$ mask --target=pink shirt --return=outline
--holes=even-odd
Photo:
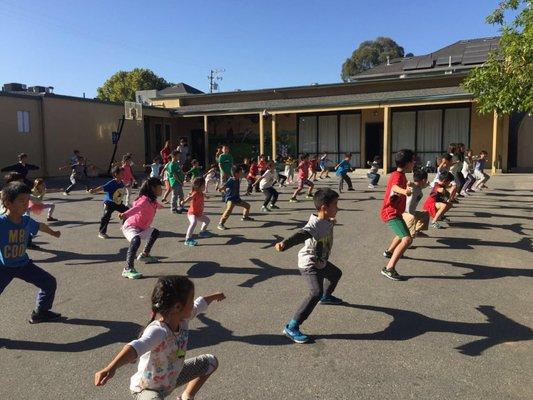
[[[124,226],[131,226],[143,230],[148,229],[152,223],[157,210],[164,207],[159,203],[157,201],[151,202],[147,196],[142,196],[134,202],[131,208],[124,212],[123,214],[125,218]]]
[[[121,168],[123,168],[123,175],[122,180],[125,185],[128,185],[132,183],[133,181],[133,174],[132,169],[130,165],[125,165]]]
[[[306,180],[308,177],[309,166],[309,162],[308,161],[304,161],[300,163],[298,167],[298,179],[301,180]]]

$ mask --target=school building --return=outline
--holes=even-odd
[[[384,166],[391,170],[393,153],[402,148],[413,148],[423,163],[435,161],[451,142],[462,142],[475,151],[487,150],[492,173],[533,171],[533,117],[525,114],[514,114],[509,116],[479,115],[472,95],[459,86],[470,70],[482,65],[491,49],[497,46],[498,37],[459,41],[427,55],[389,60],[381,65],[355,76],[353,82],[226,92],[206,94],[184,83],[159,91],[153,90],[137,92],[137,101],[143,102],[143,121],[126,121],[117,154],[132,152],[138,164],[150,161],[161,149],[165,140],[171,140],[174,146],[180,137],[187,137],[193,156],[206,164],[213,161],[215,146],[228,142],[236,159],[263,154],[270,156],[304,153],[317,154],[327,152],[333,161],[338,161],[346,151],[353,154],[352,165],[363,168],[376,154],[382,157]],[[42,166],[39,175],[50,176],[65,175],[57,169],[65,164],[73,149],[78,149],[102,171],[107,170],[113,147],[111,136],[124,112],[123,104],[53,94],[45,87],[24,88],[6,84],[0,94],[0,136],[4,145],[0,147],[1,166],[16,162],[16,153],[25,152],[30,155],[30,162]]]

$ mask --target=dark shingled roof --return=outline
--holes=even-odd
[[[379,77],[385,77],[405,75],[420,74],[442,73],[447,70],[459,71],[460,70],[467,70],[480,65],[486,61],[489,51],[495,50],[498,46],[499,37],[484,38],[467,40],[461,40],[434,52],[426,55],[393,59],[352,77],[355,81],[370,79],[375,79]]]
[[[177,94],[201,94],[205,93],[187,84],[182,82],[182,83],[177,84],[167,88],[158,91],[158,97],[173,96]]]
[[[368,105],[391,104],[405,102],[409,102],[437,100],[463,100],[467,101],[471,99],[471,95],[458,86],[451,87],[443,87],[408,90],[390,91],[344,95],[313,97],[257,101],[239,102],[198,105],[184,106],[174,109],[174,113],[178,115],[219,114],[238,112],[260,112],[264,110],[270,111],[283,110],[304,110],[318,107],[322,108],[331,107],[345,107],[361,105]]]

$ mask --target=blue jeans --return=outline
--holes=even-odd
[[[376,173],[367,173],[367,177],[369,178],[370,182],[370,184],[375,186],[376,185],[378,184],[380,177],[380,175]]]
[[[40,289],[37,295],[36,302],[36,312],[49,311],[52,307],[57,286],[56,280],[53,276],[30,261],[27,265],[20,267],[0,267],[0,295],[13,279],[17,278],[32,284]]]

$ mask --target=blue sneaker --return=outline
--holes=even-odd
[[[343,300],[332,295],[324,295],[320,300],[320,304],[327,305],[338,305],[343,303]]]
[[[211,232],[207,231],[200,231],[198,234],[199,237],[202,238],[208,238],[214,235]]]
[[[198,243],[198,241],[194,239],[189,239],[185,240],[184,244],[187,246],[196,246]]]
[[[282,332],[290,339],[296,343],[302,344],[308,342],[309,340],[309,336],[305,335],[306,334],[301,333],[298,327],[293,328],[289,328],[289,327],[287,324]]]

